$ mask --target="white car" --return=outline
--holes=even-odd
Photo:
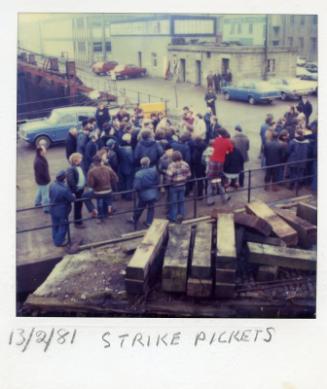
[[[317,92],[318,83],[314,81],[309,82],[296,78],[274,78],[268,81],[277,88],[279,89],[281,98],[282,100],[298,98],[301,96],[312,94]]]

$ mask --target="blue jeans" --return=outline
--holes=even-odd
[[[149,226],[151,224],[154,218],[154,205],[156,200],[145,201],[140,198],[139,197],[137,205],[137,209],[134,212],[133,220],[137,223],[142,214],[146,207],[147,207],[147,213],[146,222]]]
[[[111,193],[100,195],[98,195],[94,194],[97,201],[97,205],[98,215],[100,219],[102,219],[108,217],[109,213],[108,212],[108,207],[112,205],[112,194]]]
[[[35,199],[35,206],[46,205],[48,205],[50,201],[49,200],[49,185],[38,185]],[[44,212],[49,212],[49,208],[47,207],[45,207],[43,208]]]
[[[68,218],[66,216],[62,217],[62,216],[59,217],[52,214],[51,213],[52,227],[52,238],[55,245],[55,246],[59,246],[63,244],[69,227],[67,223],[68,222]]]
[[[177,218],[177,215],[184,217],[185,213],[184,201],[185,199],[185,185],[181,185],[183,186],[173,186],[169,187],[169,206],[168,217],[170,221],[175,222]]]

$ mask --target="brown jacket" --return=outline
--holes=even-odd
[[[110,167],[103,165],[99,165],[91,168],[88,173],[87,178],[88,184],[94,191],[94,193],[107,193],[112,191],[112,187],[118,182],[118,178],[116,174]]]

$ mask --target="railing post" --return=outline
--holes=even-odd
[[[136,192],[134,189],[132,193],[133,203],[133,212],[132,216],[134,220],[134,229],[136,232],[137,228],[137,222],[134,218],[134,213],[137,207],[137,203]]]
[[[250,169],[248,172],[248,192],[247,190],[248,194],[248,204],[251,200],[251,184],[252,176],[252,172]]]
[[[193,191],[193,218],[196,218],[197,216],[197,205],[198,189],[198,180],[195,181],[195,186],[192,188],[194,188]]]
[[[152,95],[148,94],[148,101],[150,104],[151,100],[151,96]]]

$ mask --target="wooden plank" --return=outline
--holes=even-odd
[[[122,252],[126,254],[133,254],[141,243],[142,243],[143,237],[139,237],[141,238],[135,238],[127,241],[122,244],[121,247]]]
[[[306,220],[299,217],[293,212],[285,209],[277,209],[274,211],[298,232],[299,240],[299,245],[304,248],[308,248],[312,247],[312,245],[316,243],[317,239],[317,227]]]
[[[215,297],[217,298],[230,299],[234,298],[235,294],[235,284],[233,283],[220,282],[216,282],[215,285]]]
[[[187,295],[191,297],[200,297],[204,298],[206,297],[210,297],[212,293],[212,279],[201,279],[189,277],[187,281]]]
[[[196,228],[192,258],[191,269],[190,273],[192,278],[200,278],[207,279],[212,277],[211,259],[212,227],[211,223],[201,222],[197,224]]]
[[[298,239],[298,233],[281,218],[269,207],[264,203],[260,201],[255,201],[250,203],[245,206],[248,212],[257,216],[267,221],[271,225],[273,232],[289,246],[297,245]]]
[[[126,279],[145,280],[150,270],[150,268],[153,264],[161,249],[167,235],[168,225],[168,221],[163,219],[154,219],[151,225],[147,231],[141,243],[138,247],[130,261],[127,267],[126,272]]]
[[[148,283],[147,283],[142,280],[129,279],[125,277],[125,284],[126,292],[129,294],[145,294],[148,290]]]
[[[259,282],[271,281],[276,279],[278,274],[278,267],[276,266],[272,266],[260,265],[256,275],[256,280]]]
[[[191,225],[174,225],[168,227],[168,242],[165,254],[162,273],[162,289],[167,292],[185,292],[186,290],[188,263],[190,255],[190,246],[192,230]]]
[[[271,266],[279,266],[294,269],[302,270],[315,271],[316,269],[317,257],[317,252],[315,251],[273,246],[248,242],[247,244],[249,251],[248,261],[252,263],[256,263]]]
[[[271,233],[272,232],[272,228],[270,224],[268,223],[263,219],[256,216],[244,213],[236,213],[234,216],[235,225],[236,224],[249,228],[253,229],[262,234],[268,237]]]
[[[217,224],[217,239],[216,267],[219,267],[219,264],[223,262],[235,262],[237,257],[236,250],[236,239],[235,234],[234,215],[231,213],[222,213],[218,215]]]
[[[238,258],[241,254],[243,249],[243,245],[245,238],[245,231],[244,227],[239,227],[237,228],[236,229],[236,250],[237,256]]]
[[[297,210],[296,215],[301,218],[307,221],[312,224],[317,226],[317,207],[313,206],[313,205],[302,202],[300,202],[297,207]]]
[[[286,243],[282,240],[280,238],[274,237],[265,237],[261,235],[254,233],[253,233],[249,231],[245,231],[244,234],[244,240],[248,242],[259,243],[271,245],[276,246],[286,246]]]
[[[235,269],[228,269],[220,268],[216,268],[215,273],[215,280],[216,282],[231,283],[235,283],[236,271]]]

